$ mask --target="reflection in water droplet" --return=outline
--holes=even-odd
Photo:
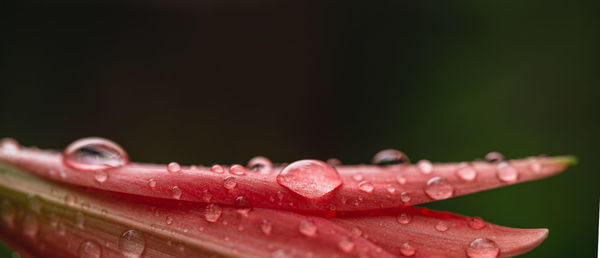
[[[420,160],[417,164],[419,171],[424,174],[429,174],[433,172],[433,165],[430,161],[426,160]]]
[[[409,159],[404,153],[397,150],[391,149],[387,149],[379,152],[375,155],[371,163],[382,166],[400,164],[406,164],[411,163]]]
[[[79,258],[100,258],[102,255],[102,249],[101,247],[96,241],[92,240],[86,240],[88,241],[83,241],[80,245],[77,252]]]
[[[412,219],[410,215],[406,213],[401,213],[397,218],[398,223],[403,224],[403,225],[406,224],[410,223],[411,219]]]
[[[403,192],[400,194],[400,198],[402,202],[406,203],[410,202],[411,198],[410,194],[407,192]]]
[[[146,244],[144,236],[140,233],[133,229],[131,229],[124,232],[119,239],[118,243],[118,247],[124,256],[133,258],[134,257],[140,257],[143,253],[145,249]]]
[[[101,138],[92,137],[78,140],[69,145],[63,152],[63,162],[69,167],[80,170],[91,171],[100,170],[123,166],[129,163],[129,159],[127,153],[117,144],[109,140]]]
[[[167,171],[172,173],[176,173],[181,171],[181,165],[176,162],[172,162],[167,165]]]
[[[499,162],[504,161],[504,157],[501,153],[497,152],[491,152],[487,154],[486,153],[485,159],[486,161],[491,162]]]
[[[370,182],[364,181],[360,183],[359,184],[358,186],[361,191],[368,193],[372,193],[374,189],[374,186]]]
[[[306,198],[314,199],[316,198],[320,198],[338,188],[343,183],[336,169],[324,162],[316,160],[301,160],[292,163],[284,168],[277,177],[277,182],[284,187]]]
[[[272,231],[272,223],[269,221],[265,219],[263,219],[263,221],[261,225],[261,228],[262,232],[266,235],[270,235]]]
[[[108,174],[105,171],[101,170],[96,170],[94,173],[94,178],[97,182],[101,183],[105,182],[108,178]]]
[[[415,255],[416,251],[416,249],[411,245],[407,242],[406,242],[402,244],[400,248],[400,252],[403,256],[407,256],[411,257]]]
[[[496,243],[490,239],[484,238],[477,238],[471,242],[469,246],[466,251],[467,255],[472,258],[494,258],[499,256],[500,250]]]
[[[19,151],[21,147],[19,143],[15,140],[11,138],[4,138],[0,140],[0,152],[7,155],[11,155],[15,154]]]
[[[459,168],[458,168],[457,172],[456,172],[459,178],[466,181],[472,181],[476,178],[477,174],[477,171],[469,165],[467,164],[463,166]]]
[[[453,194],[454,188],[445,178],[441,177],[434,177],[429,180],[425,188],[425,193],[430,197],[435,200],[440,200],[450,198]]]
[[[518,176],[518,171],[507,163],[508,162],[503,162],[499,164],[498,163],[497,171],[497,175],[500,180],[507,183],[514,182],[517,180]]]
[[[250,170],[250,171],[255,172],[263,173],[264,174],[271,173],[273,167],[272,163],[268,158],[260,156],[258,156],[253,158],[249,161],[247,165]]]
[[[182,190],[177,186],[173,186],[172,189],[172,194],[173,198],[174,198],[178,200],[181,198],[182,194]]]
[[[243,166],[238,164],[234,164],[229,168],[229,172],[232,174],[237,175],[244,175],[246,174],[246,170]]]
[[[299,232],[304,235],[308,237],[312,237],[316,236],[317,232],[317,228],[316,225],[311,222],[307,220],[301,220],[299,224]]]
[[[346,238],[343,238],[338,244],[339,249],[343,251],[345,253],[351,253],[354,248],[355,244],[350,240]]]
[[[215,222],[217,222],[219,218],[220,218],[222,213],[222,209],[219,205],[215,204],[208,204],[205,209],[205,214],[204,214],[206,221],[214,223]]]
[[[469,225],[471,228],[479,230],[480,229],[484,228],[486,225],[486,224],[482,218],[478,217],[474,217],[469,220]]]
[[[445,222],[441,222],[441,221],[436,224],[435,229],[440,232],[444,232],[448,230],[449,228],[449,227]]]
[[[224,173],[224,169],[223,166],[216,164],[212,166],[210,170],[214,173],[220,174]]]
[[[233,176],[229,176],[224,179],[224,183],[223,184],[226,189],[231,190],[235,188],[237,184],[235,181],[235,178]]]

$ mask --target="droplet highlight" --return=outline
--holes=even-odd
[[[411,197],[409,193],[407,192],[403,192],[400,194],[400,198],[403,203],[407,203],[411,201]]]
[[[338,188],[343,183],[336,169],[328,164],[318,160],[301,160],[292,163],[284,168],[277,177],[277,182],[282,186],[306,198],[313,199],[320,198]]]
[[[236,184],[235,179],[233,176],[229,176],[224,179],[224,181],[223,185],[226,189],[231,190],[232,190],[236,187],[237,183]]]
[[[374,189],[374,185],[369,182],[365,181],[362,182],[358,184],[359,190],[360,190],[366,193],[372,193]]]
[[[272,231],[272,224],[269,220],[263,219],[261,226],[261,228],[262,232],[266,235],[270,235]]]
[[[108,173],[103,170],[96,170],[94,173],[94,179],[99,183],[104,183],[108,178]]]
[[[104,170],[123,166],[129,163],[129,157],[122,147],[114,142],[102,138],[92,137],[78,140],[69,145],[63,152],[63,162],[68,166],[75,169],[89,171]]]
[[[409,214],[405,213],[401,213],[397,218],[398,223],[403,224],[403,225],[407,224],[411,222],[412,218]]]
[[[448,224],[444,223],[446,222],[438,222],[435,226],[436,231],[440,232],[444,232],[448,230],[449,228]]]
[[[237,164],[233,164],[229,169],[229,172],[234,175],[239,175],[237,176],[245,175],[246,173],[246,168],[241,165]]]
[[[407,242],[404,242],[400,247],[400,253],[404,256],[412,257],[413,256],[416,254],[416,249],[411,245]]]
[[[417,163],[417,167],[421,173],[425,174],[429,174],[432,173],[434,168],[432,163],[428,160],[421,160]]]
[[[222,209],[219,205],[215,204],[208,204],[205,209],[205,211],[204,216],[206,221],[213,223],[217,222],[219,218],[220,218],[222,213]]]
[[[262,156],[258,156],[253,158],[248,162],[247,167],[248,167],[250,171],[265,174],[271,173],[273,166],[272,162],[267,158]]]
[[[0,140],[0,152],[4,154],[11,155],[16,154],[21,148],[20,144],[15,140],[11,138],[4,138]]]
[[[477,238],[470,243],[466,251],[467,256],[473,258],[494,258],[499,256],[500,250],[495,242],[487,238]]]
[[[182,194],[182,190],[177,186],[173,186],[172,189],[172,197],[175,199],[179,200],[181,198]]]
[[[350,240],[346,238],[343,238],[338,244],[338,248],[344,252],[345,253],[351,253],[354,248],[355,244]]]
[[[181,167],[177,162],[172,162],[167,165],[167,171],[171,173],[176,173],[180,172],[182,168]]]
[[[211,172],[219,174],[223,174],[225,170],[223,166],[216,164],[212,166],[210,170],[211,170]]]
[[[144,236],[139,232],[133,229],[131,229],[124,232],[119,239],[118,243],[118,247],[124,256],[132,258],[136,258],[141,256],[145,250],[146,244]]]
[[[468,223],[471,228],[478,230],[484,228],[486,225],[485,221],[482,218],[478,217],[474,217],[470,219]]]
[[[504,155],[498,152],[491,152],[487,154],[486,153],[485,160],[492,163],[497,162],[501,162],[505,160]]]
[[[102,249],[101,247],[96,241],[92,240],[87,240],[85,241],[84,241],[79,245],[77,253],[79,258],[100,258],[102,255]]]
[[[425,193],[431,198],[435,200],[440,200],[450,198],[453,194],[454,188],[445,178],[441,177],[434,177],[429,180],[425,188]]]
[[[497,171],[497,175],[500,180],[507,183],[514,182],[517,180],[518,176],[518,172],[515,168],[511,166],[506,162],[501,162],[503,163],[498,164]]]
[[[457,176],[461,179],[465,181],[472,181],[476,178],[477,174],[477,172],[474,168],[469,165],[466,165],[459,167],[456,172]]]
[[[312,237],[316,236],[317,232],[317,226],[311,222],[307,220],[302,220],[299,224],[299,232],[303,235],[307,236],[308,237]]]
[[[410,163],[408,156],[404,154],[404,153],[397,150],[391,149],[387,149],[379,152],[375,155],[371,163],[382,166],[393,165],[402,164],[406,164]]]

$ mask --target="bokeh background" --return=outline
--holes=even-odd
[[[265,155],[277,163],[305,158],[339,158],[345,163],[368,163],[375,152],[387,147],[405,151],[413,161],[425,158],[440,162],[477,159],[492,151],[500,151],[510,158],[541,154],[579,156],[580,164],[555,177],[433,203],[424,206],[474,216],[508,227],[550,228],[549,239],[524,257],[596,257],[598,231],[600,116],[600,1],[395,1],[383,2],[359,1],[184,1],[71,1],[56,0],[50,1],[0,1],[0,137],[14,137],[24,144],[59,150],[80,137],[101,136],[120,142],[135,161],[167,163],[174,160],[184,164],[244,163],[256,155]],[[4,247],[1,255],[10,256],[10,251]]]

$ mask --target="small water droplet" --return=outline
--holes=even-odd
[[[301,220],[299,224],[299,232],[304,235],[308,237],[312,237],[316,236],[317,232],[317,226],[311,222],[307,220]]]
[[[435,200],[440,200],[450,198],[453,194],[454,188],[445,178],[441,177],[434,177],[429,180],[425,188],[425,193],[431,198]]]
[[[15,154],[19,151],[21,147],[19,143],[15,140],[11,138],[2,138],[4,139],[0,140],[0,151],[4,154],[11,155]]]
[[[400,198],[403,203],[407,203],[410,202],[411,198],[410,194],[407,192],[403,192],[400,194]]]
[[[202,193],[202,200],[205,202],[210,202],[212,198],[212,195],[208,190],[204,190]]]
[[[174,219],[172,217],[168,216],[167,216],[165,220],[165,222],[167,225],[171,225],[173,223]]]
[[[515,168],[511,166],[506,162],[503,162],[498,164],[497,171],[497,175],[500,180],[507,183],[514,182],[517,180],[518,176],[518,172]]]
[[[477,238],[471,242],[469,246],[466,251],[467,255],[472,258],[494,258],[498,256],[500,252],[499,248],[495,242],[487,238]]]
[[[269,221],[265,219],[263,219],[261,226],[261,228],[262,232],[266,235],[270,235],[272,231],[272,223]]]
[[[404,176],[400,175],[398,175],[397,178],[397,182],[402,185],[406,184],[407,180]]]
[[[499,162],[504,161],[504,157],[501,153],[497,152],[491,152],[487,154],[486,153],[485,159],[486,161],[491,162]]]
[[[339,159],[335,158],[330,158],[325,162],[332,166],[339,166],[343,164]]]
[[[63,152],[63,162],[68,166],[75,169],[88,171],[103,170],[123,166],[129,163],[129,157],[122,147],[112,141],[102,138],[92,137],[78,140],[69,145]]]
[[[23,234],[30,239],[35,240],[37,240],[37,235],[39,231],[40,225],[39,219],[38,218],[36,214],[29,212],[28,211],[22,220],[22,226]]]
[[[336,169],[324,162],[316,160],[301,160],[292,163],[284,168],[277,177],[278,183],[284,187],[306,198],[314,199],[315,198],[320,198],[338,188],[343,183]]]
[[[236,175],[245,175],[246,173],[246,168],[241,165],[237,164],[235,164],[231,166],[229,170],[230,173]]]
[[[358,188],[359,186],[359,190],[360,190],[367,193],[372,193],[374,189],[374,186],[370,182],[364,181],[360,183],[359,182]]]
[[[124,232],[119,239],[118,243],[118,247],[121,251],[124,256],[132,258],[135,257],[140,257],[143,253],[145,249],[146,243],[144,236],[140,233],[133,229],[131,229]]]
[[[456,172],[459,178],[466,181],[472,181],[476,178],[477,174],[477,172],[474,168],[469,165],[465,165],[458,168],[457,172]]]
[[[81,243],[79,247],[77,252],[79,258],[100,258],[102,255],[102,249],[101,247],[96,241],[92,240],[86,240]]]
[[[400,248],[400,253],[404,256],[406,256],[411,257],[415,255],[416,251],[416,249],[411,245],[407,242],[406,242],[402,244]]]
[[[379,152],[375,155],[371,163],[382,166],[391,165],[402,164],[406,164],[411,163],[409,159],[404,153],[397,150],[391,149],[387,149]]]
[[[432,163],[428,160],[420,160],[417,164],[417,166],[420,172],[424,174],[428,174],[432,173],[434,168]]]
[[[223,172],[225,171],[223,166],[216,164],[212,166],[210,170],[214,173],[221,174],[225,173]]]
[[[147,186],[148,185],[151,189],[152,187],[152,189],[156,187],[157,183],[158,182],[154,179],[149,179],[148,182]]]
[[[338,244],[339,249],[343,251],[345,253],[350,253],[354,249],[355,243],[350,240],[346,238],[343,238]]]
[[[468,224],[469,224],[470,227],[477,230],[484,228],[486,225],[486,224],[482,218],[478,217],[474,217],[470,219]]]
[[[182,190],[177,186],[173,186],[172,189],[172,194],[173,198],[179,200],[181,198],[182,194]]]
[[[204,216],[206,220],[206,221],[211,222],[213,223],[218,221],[218,220],[221,216],[222,212],[222,208],[219,205],[215,204],[208,204],[205,209],[205,213]]]
[[[75,224],[76,224],[78,228],[83,229],[85,228],[85,218],[84,214],[80,211],[78,211],[75,215]]]
[[[405,225],[406,224],[411,223],[409,222],[413,219],[412,218],[409,214],[405,213],[401,213],[397,218],[398,223]]]
[[[440,232],[444,232],[448,230],[449,228],[449,227],[445,222],[441,222],[441,221],[436,224],[435,229]]]
[[[172,173],[176,173],[181,171],[181,165],[176,162],[172,162],[167,165],[167,171]]]
[[[237,183],[236,184],[235,179],[233,176],[229,176],[224,179],[224,181],[223,185],[226,189],[231,190],[232,190],[236,187]]]
[[[359,182],[363,180],[364,180],[364,176],[361,174],[356,174],[351,177],[356,181]]]
[[[271,172],[273,167],[272,163],[268,158],[260,156],[258,156],[253,158],[249,161],[247,165],[250,170],[250,171],[255,172],[266,174]]]
[[[101,183],[105,182],[108,178],[108,173],[102,170],[96,170],[94,173],[94,178],[97,182]]]
[[[392,185],[388,184],[386,187],[386,190],[391,194],[395,194],[396,192],[396,188]]]

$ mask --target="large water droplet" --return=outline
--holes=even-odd
[[[487,154],[486,153],[485,159],[486,161],[491,162],[499,162],[504,161],[504,157],[501,153],[497,152],[491,152]]]
[[[21,147],[19,143],[15,140],[11,138],[4,138],[0,140],[0,151],[1,153],[10,155],[15,154],[19,151]]]
[[[92,171],[99,170],[103,170],[111,168],[123,166],[129,163],[129,157],[122,147],[115,143],[109,140],[101,138],[92,137],[78,140],[69,145],[63,152],[63,162],[68,166],[80,170]]]
[[[364,181],[360,183],[359,182],[358,188],[359,186],[359,190],[360,190],[367,193],[372,193],[374,189],[374,186],[370,182]]]
[[[167,166],[167,171],[172,173],[176,173],[181,171],[181,165],[176,162],[170,162]]]
[[[278,183],[284,187],[306,198],[319,198],[331,192],[341,185],[342,181],[336,169],[324,162],[316,160],[301,160],[292,163],[284,168],[277,177]]]
[[[345,253],[350,253],[354,249],[355,243],[350,240],[346,238],[343,238],[338,244],[338,248],[344,252]]]
[[[435,200],[440,200],[450,198],[453,194],[454,188],[445,178],[441,177],[434,177],[429,180],[425,188],[425,193],[431,198]]]
[[[406,256],[411,257],[415,255],[416,251],[416,249],[411,245],[407,242],[404,242],[400,247],[400,253],[404,256]]]
[[[477,238],[471,242],[469,246],[466,251],[467,255],[472,258],[494,258],[498,256],[500,252],[499,248],[495,242],[489,239],[485,238]]]
[[[222,209],[219,205],[215,204],[208,204],[205,209],[205,214],[204,214],[206,221],[214,223],[215,222],[217,222],[219,218],[220,218],[222,213]]]
[[[237,184],[235,181],[235,178],[233,176],[229,176],[225,178],[224,181],[223,185],[226,189],[231,190],[235,188]]]
[[[132,258],[136,257],[140,257],[143,253],[145,249],[146,244],[145,239],[143,235],[137,231],[133,229],[124,232],[119,239],[118,246],[124,256]]]
[[[470,219],[468,224],[471,228],[479,230],[480,229],[484,228],[486,225],[486,224],[482,218],[478,217],[474,217]]]
[[[457,176],[463,180],[468,181],[472,181],[476,178],[477,174],[477,172],[474,168],[467,164],[468,165],[464,165],[458,168],[457,172]]]
[[[272,231],[272,224],[269,220],[263,219],[263,221],[261,225],[261,229],[264,234],[266,235],[270,235]]]
[[[515,168],[511,166],[506,162],[501,162],[503,163],[498,164],[497,171],[497,175],[500,180],[508,183],[517,181],[518,176],[518,172]]]
[[[316,236],[317,232],[317,226],[311,222],[307,220],[301,220],[299,224],[299,232],[304,235],[308,237],[312,237]]]
[[[434,168],[432,163],[428,160],[420,160],[417,164],[417,166],[420,172],[424,174],[428,174],[432,173]]]
[[[397,150],[391,149],[387,149],[379,152],[375,155],[371,163],[382,166],[389,165],[402,164],[406,164],[410,163],[409,157],[404,154],[404,153]]]
[[[398,223],[405,225],[406,224],[410,223],[410,222],[412,218],[409,214],[405,213],[401,213],[397,218]]]
[[[268,158],[260,156],[258,156],[253,158],[249,161],[247,165],[250,170],[250,171],[255,172],[266,174],[271,172],[273,167],[272,163]]]
[[[214,173],[221,174],[223,174],[225,170],[223,166],[216,164],[212,166],[210,170]]]
[[[97,182],[101,183],[105,182],[108,178],[108,173],[102,170],[96,170],[94,173],[94,178]]]
[[[182,190],[177,186],[173,186],[172,189],[172,194],[173,198],[179,200],[181,198],[182,194]]]
[[[102,255],[102,249],[101,247],[96,241],[92,240],[86,240],[88,241],[83,241],[80,245],[77,252],[79,258],[100,258]]]
[[[449,228],[448,224],[447,224],[444,222],[441,221],[436,224],[435,229],[440,232],[444,232],[448,230]]]

